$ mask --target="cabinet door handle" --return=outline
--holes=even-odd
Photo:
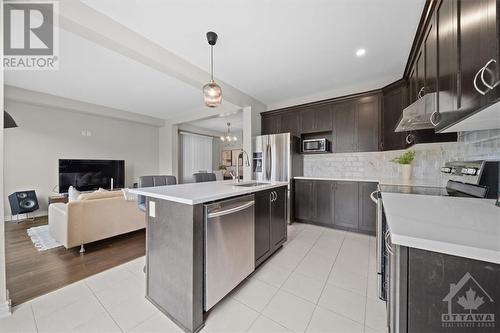
[[[486,95],[487,91],[484,91],[480,89],[479,88],[477,85],[477,79],[479,75],[480,74],[485,70],[485,66],[478,71],[474,77],[473,82],[474,86],[476,90],[477,91],[482,95]]]
[[[441,114],[437,111],[435,111],[431,114],[430,119],[431,124],[435,127],[440,123],[441,119]]]
[[[417,99],[421,99],[425,93],[425,87],[426,86],[422,87],[419,91],[417,95]]]
[[[494,76],[494,75],[493,71],[489,69],[489,65],[493,63],[497,64],[496,63],[496,60],[492,59],[490,59],[486,64],[481,71],[481,79],[484,85],[491,90],[492,89],[494,89],[500,82],[496,82],[495,84],[491,85],[487,83],[484,76],[484,72],[487,71],[493,78]]]
[[[278,197],[277,193],[278,192],[274,191],[274,197],[275,195],[274,200],[275,201],[276,201]]]
[[[412,144],[414,142],[415,138],[416,137],[412,134],[408,134],[405,139],[406,143],[408,144]]]

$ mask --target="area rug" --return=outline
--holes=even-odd
[[[46,225],[41,226],[33,227],[27,230],[27,233],[30,237],[34,245],[38,251],[43,251],[61,246],[63,246],[53,238],[51,236],[49,233],[49,227],[50,226]]]

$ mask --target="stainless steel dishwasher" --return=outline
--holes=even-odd
[[[205,205],[205,276],[204,283],[205,293],[204,306],[205,312],[211,308],[241,282],[255,270],[255,249],[254,194]]]

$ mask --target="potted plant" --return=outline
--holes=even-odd
[[[408,151],[397,157],[394,158],[390,161],[401,165],[402,169],[402,176],[403,180],[408,181],[410,180],[412,172],[411,164],[413,161],[415,157],[415,151]]]

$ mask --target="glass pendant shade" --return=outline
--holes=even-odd
[[[216,84],[212,79],[210,82],[206,84],[203,88],[204,102],[207,107],[217,107],[221,104],[222,100],[222,90],[220,86]]]

